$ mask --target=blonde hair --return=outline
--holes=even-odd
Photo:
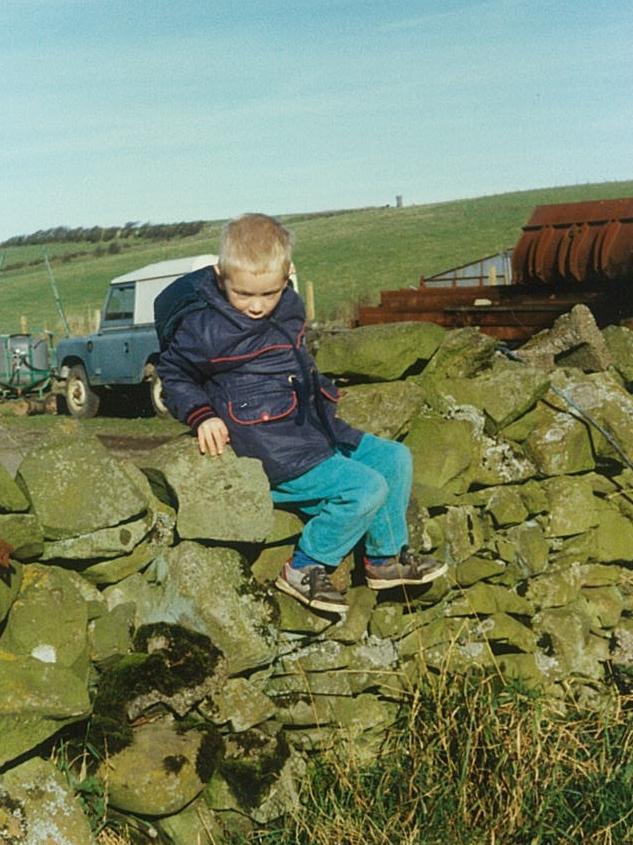
[[[248,213],[228,222],[224,227],[221,234],[218,265],[222,276],[230,278],[232,272],[238,270],[258,274],[278,271],[286,277],[291,272],[292,236],[276,219],[260,213]]]

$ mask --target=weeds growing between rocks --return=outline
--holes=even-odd
[[[600,713],[505,686],[501,689],[496,678],[469,677],[460,679],[447,677],[418,693],[379,759],[369,766],[361,766],[332,754],[316,762],[303,788],[303,809],[280,829],[257,837],[261,845],[332,845],[397,845],[551,845],[555,843],[591,843],[609,845],[633,842],[631,788],[633,784],[633,698],[620,698]]]
[[[499,678],[475,674],[434,677],[416,690],[374,763],[361,763],[350,754],[351,743],[315,757],[301,789],[302,809],[278,823],[276,828],[258,832],[247,839],[230,838],[231,845],[446,845],[626,845],[633,842],[633,695],[615,695],[600,711],[500,683]],[[81,797],[100,845],[163,842],[147,820],[120,817],[107,807],[107,790],[89,789],[93,784],[70,773],[80,760],[70,764],[62,747],[56,761]],[[220,845],[210,836],[202,845]]]

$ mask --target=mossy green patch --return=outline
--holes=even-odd
[[[290,750],[285,736],[280,733],[272,740],[258,731],[247,731],[232,738],[232,742],[236,747],[233,753],[239,756],[225,758],[221,764],[220,771],[243,809],[248,810],[257,807],[274,780],[278,776],[290,754]]]
[[[183,688],[201,683],[214,672],[221,654],[205,635],[165,623],[157,623],[140,627],[134,638],[134,652],[123,657],[100,678],[87,740],[97,747],[111,754],[121,750],[132,742],[132,730],[127,713],[127,703],[153,689],[171,696]]]

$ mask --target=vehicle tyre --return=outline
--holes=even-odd
[[[156,372],[153,372],[150,379],[149,385],[151,405],[157,417],[164,419],[170,419],[171,415],[167,407],[164,402],[161,379]]]
[[[66,383],[65,399],[70,414],[75,417],[85,419],[95,417],[98,413],[100,402],[100,397],[91,387],[84,368],[80,363],[70,367]]]

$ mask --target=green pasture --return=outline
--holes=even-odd
[[[378,303],[380,290],[418,285],[420,274],[427,276],[514,245],[535,204],[633,196],[633,180],[542,189],[400,208],[386,207],[282,217],[296,236],[295,259],[301,283],[314,282],[317,319],[350,319],[359,304]],[[101,306],[110,279],[148,263],[188,255],[217,251],[220,224],[214,221],[196,236],[164,241],[134,242],[119,254],[89,255],[66,261],[56,249],[67,244],[49,245],[50,260],[72,327],[79,327],[89,314]],[[45,264],[16,271],[0,271],[0,334],[20,330],[20,316],[25,315],[31,332],[44,328],[59,334],[63,328],[55,307]],[[42,247],[17,247],[5,249],[38,250]]]

